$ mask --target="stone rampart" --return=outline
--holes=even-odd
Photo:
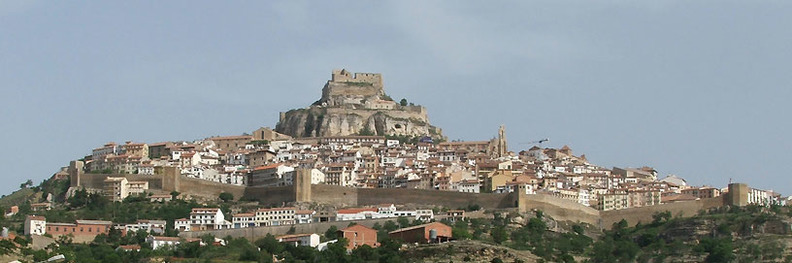
[[[520,195],[518,206],[521,213],[526,213],[533,210],[541,210],[545,214],[557,220],[583,223],[587,223],[596,226],[600,227],[600,211],[583,205],[576,202],[555,197],[550,195],[535,194],[533,195]]]
[[[105,174],[81,173],[80,176],[80,182],[79,186],[86,188],[95,189],[104,189],[104,180],[110,177],[125,177],[129,181],[145,181],[149,183],[149,189],[162,189],[162,176],[158,175],[150,175],[128,174]]]
[[[653,221],[652,216],[656,213],[670,211],[674,217],[689,217],[697,215],[700,210],[723,206],[723,198],[721,197],[685,202],[674,203],[628,209],[607,211],[599,211],[570,200],[566,200],[548,195],[520,195],[518,203],[520,212],[523,213],[533,210],[542,210],[543,213],[557,220],[588,223],[604,229],[610,229],[614,223],[621,221],[623,219],[627,221],[629,225],[634,225],[639,222],[646,223]]]
[[[237,200],[245,194],[245,186],[234,185],[218,183],[194,178],[189,178],[185,176],[168,174],[162,175],[119,174],[103,174],[83,173],[79,175],[79,187],[90,189],[102,190],[104,187],[104,180],[110,177],[124,177],[129,181],[145,181],[149,183],[149,189],[168,192],[173,191],[177,191],[187,195],[214,198],[218,197],[220,193],[225,192],[232,193]]]
[[[358,188],[353,188],[321,184],[315,184],[310,186],[312,192],[311,201],[322,204],[331,204],[341,206],[358,206]]]
[[[640,222],[644,224],[653,221],[652,216],[656,213],[668,211],[675,217],[689,217],[697,215],[700,210],[723,206],[723,197],[712,198],[693,201],[671,203],[620,210],[604,211],[600,212],[602,220],[602,227],[608,229],[614,224],[624,219],[631,226]]]
[[[487,208],[505,208],[516,207],[515,198],[513,194],[506,194],[484,193],[480,194],[445,191],[414,189],[357,188],[353,188],[329,185],[311,185],[311,201],[324,204],[330,204],[343,207],[375,205],[387,203],[400,204],[409,204],[433,206],[441,206],[451,208],[457,208],[475,204]]]
[[[226,192],[233,194],[234,198],[237,199],[241,198],[246,192],[246,187],[244,186],[235,185],[218,183],[194,178],[189,178],[181,175],[178,180],[178,188],[175,190],[186,195],[199,196],[207,198],[217,198],[221,193]]]
[[[260,202],[260,204],[265,205],[282,206],[287,203],[294,202],[296,201],[296,194],[294,186],[282,186],[278,187],[247,187],[244,191],[244,195],[245,199],[252,200],[256,200]]]

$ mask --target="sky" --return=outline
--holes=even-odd
[[[190,141],[218,135],[238,135],[265,126],[274,127],[281,111],[305,107],[317,100],[333,69],[382,73],[386,92],[397,101],[402,98],[427,107],[430,119],[451,140],[487,140],[497,135],[498,127],[505,124],[510,150],[517,152],[534,146],[529,142],[549,138],[544,147],[570,146],[576,155],[585,154],[591,163],[606,167],[654,167],[663,177],[671,173],[686,179],[689,184],[725,187],[730,181],[747,183],[753,187],[792,194],[792,180],[789,173],[792,83],[792,1],[264,1],[0,1],[0,117],[4,146],[0,159],[4,171],[0,194],[9,194],[28,178],[37,183],[107,142],[135,142]]]

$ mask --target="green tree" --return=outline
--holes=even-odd
[[[492,237],[494,242],[498,244],[502,244],[503,242],[507,240],[507,234],[506,230],[504,226],[499,225],[492,229],[491,234]]]
[[[456,239],[464,240],[465,239],[470,239],[473,237],[472,236],[468,229],[468,223],[462,220],[460,220],[456,222],[452,228],[452,236]]]
[[[359,247],[352,251],[352,254],[353,258],[361,259],[362,260],[367,262],[378,261],[380,256],[377,250],[377,249],[371,247],[367,245],[364,245]]]
[[[282,243],[280,243],[272,234],[268,234],[263,238],[259,239],[255,241],[255,245],[260,248],[261,248],[262,251],[266,251],[272,254],[276,255],[282,252],[284,248]]]
[[[326,230],[326,231],[324,235],[327,239],[332,240],[337,239],[338,237],[337,233],[338,229],[335,225],[331,226]]]
[[[228,202],[233,200],[234,198],[233,194],[227,192],[223,192],[219,195],[219,199],[220,199],[225,202]]]
[[[408,101],[404,98],[400,100],[400,105],[402,106],[406,106],[408,105]]]
[[[660,223],[669,221],[672,217],[672,215],[670,211],[665,211],[663,212],[656,212],[652,215],[653,221],[652,223],[656,225]]]
[[[32,180],[28,179],[28,180],[24,182],[20,185],[20,189],[24,189],[29,187],[33,185],[33,184]]]
[[[398,217],[397,220],[398,223],[400,228],[405,228],[410,226],[410,223],[408,218],[403,216],[402,217]]]
[[[387,231],[387,232],[391,232],[397,229],[398,229],[398,225],[396,225],[393,221],[389,220],[385,222],[383,226],[383,229]]]
[[[696,248],[696,251],[707,252],[708,254],[705,260],[707,262],[730,262],[734,260],[735,256],[733,253],[733,248],[731,239],[727,238],[715,239],[710,238],[706,238],[701,240],[699,244]]]

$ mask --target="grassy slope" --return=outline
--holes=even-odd
[[[0,198],[0,206],[8,207],[16,205],[20,205],[24,203],[28,200],[35,194],[33,190],[28,188],[18,190],[11,194]]]

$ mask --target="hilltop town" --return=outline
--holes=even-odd
[[[524,215],[542,210],[557,220],[579,223],[602,230],[621,220],[632,224],[642,222],[663,210],[690,217],[700,209],[716,208],[726,205],[785,206],[790,199],[772,191],[752,188],[744,184],[709,186],[689,185],[684,178],[674,175],[663,176],[653,167],[603,167],[589,162],[584,154],[576,154],[569,145],[557,149],[542,146],[545,140],[535,142],[530,148],[512,151],[508,144],[506,126],[498,127],[496,137],[477,141],[446,141],[440,129],[429,124],[427,110],[404,100],[398,103],[386,96],[381,74],[335,70],[323,89],[321,98],[308,108],[282,113],[276,129],[262,127],[246,133],[187,141],[106,143],[98,146],[54,174],[50,180],[64,182],[64,196],[59,203],[52,197],[41,197],[45,201],[29,203],[24,209],[14,206],[5,213],[9,216],[25,214],[24,233],[28,235],[70,236],[87,242],[116,230],[124,235],[142,230],[149,234],[144,239],[153,249],[197,240],[203,233],[244,238],[275,233],[281,242],[294,242],[312,247],[328,247],[312,229],[338,227],[338,235],[351,241],[346,246],[350,251],[364,245],[378,247],[377,231],[372,225],[403,218],[415,221],[385,234],[408,242],[441,242],[454,239],[450,225],[473,218],[491,218],[478,209],[499,209]],[[134,222],[114,222],[97,218],[80,218],[67,222],[55,222],[41,215],[60,206],[75,207],[76,200],[91,200],[92,196],[101,196],[112,202],[145,201],[160,204],[191,199],[190,211],[176,217],[160,218],[136,216]],[[251,205],[220,208],[218,202],[255,202]],[[360,223],[345,228],[345,221]],[[295,230],[294,226],[316,225]],[[165,237],[177,233],[183,238]],[[234,230],[254,229],[247,233]]]
[[[584,155],[575,155],[569,145],[557,149],[540,147],[543,141],[536,142],[529,150],[509,151],[505,127],[501,126],[497,137],[480,141],[438,141],[423,107],[398,104],[384,99],[382,75],[371,73],[350,73],[345,70],[335,70],[323,90],[322,98],[310,108],[337,109],[347,115],[361,117],[356,112],[367,111],[369,116],[419,113],[398,123],[387,122],[385,129],[372,122],[362,123],[346,122],[340,127],[328,120],[336,117],[322,117],[320,121],[298,124],[299,128],[289,127],[296,113],[284,113],[276,131],[265,127],[239,135],[211,137],[200,140],[147,143],[140,142],[110,143],[97,147],[78,161],[82,173],[158,176],[167,167],[176,168],[181,176],[217,183],[251,187],[292,186],[296,169],[309,169],[311,185],[331,185],[356,188],[384,188],[419,189],[473,193],[504,193],[522,191],[527,194],[550,195],[604,211],[650,206],[659,204],[717,197],[728,190],[724,186],[690,186],[682,177],[671,175],[660,178],[658,171],[650,167],[603,167],[590,163]],[[786,200],[775,192],[751,188],[748,194],[749,203],[763,204],[782,203]],[[145,183],[130,181],[118,186],[120,193],[108,195],[118,202],[130,194],[146,192],[150,186]],[[69,168],[65,167],[55,177],[67,177]],[[118,183],[111,175],[107,185]],[[420,121],[422,130],[410,125]]]

